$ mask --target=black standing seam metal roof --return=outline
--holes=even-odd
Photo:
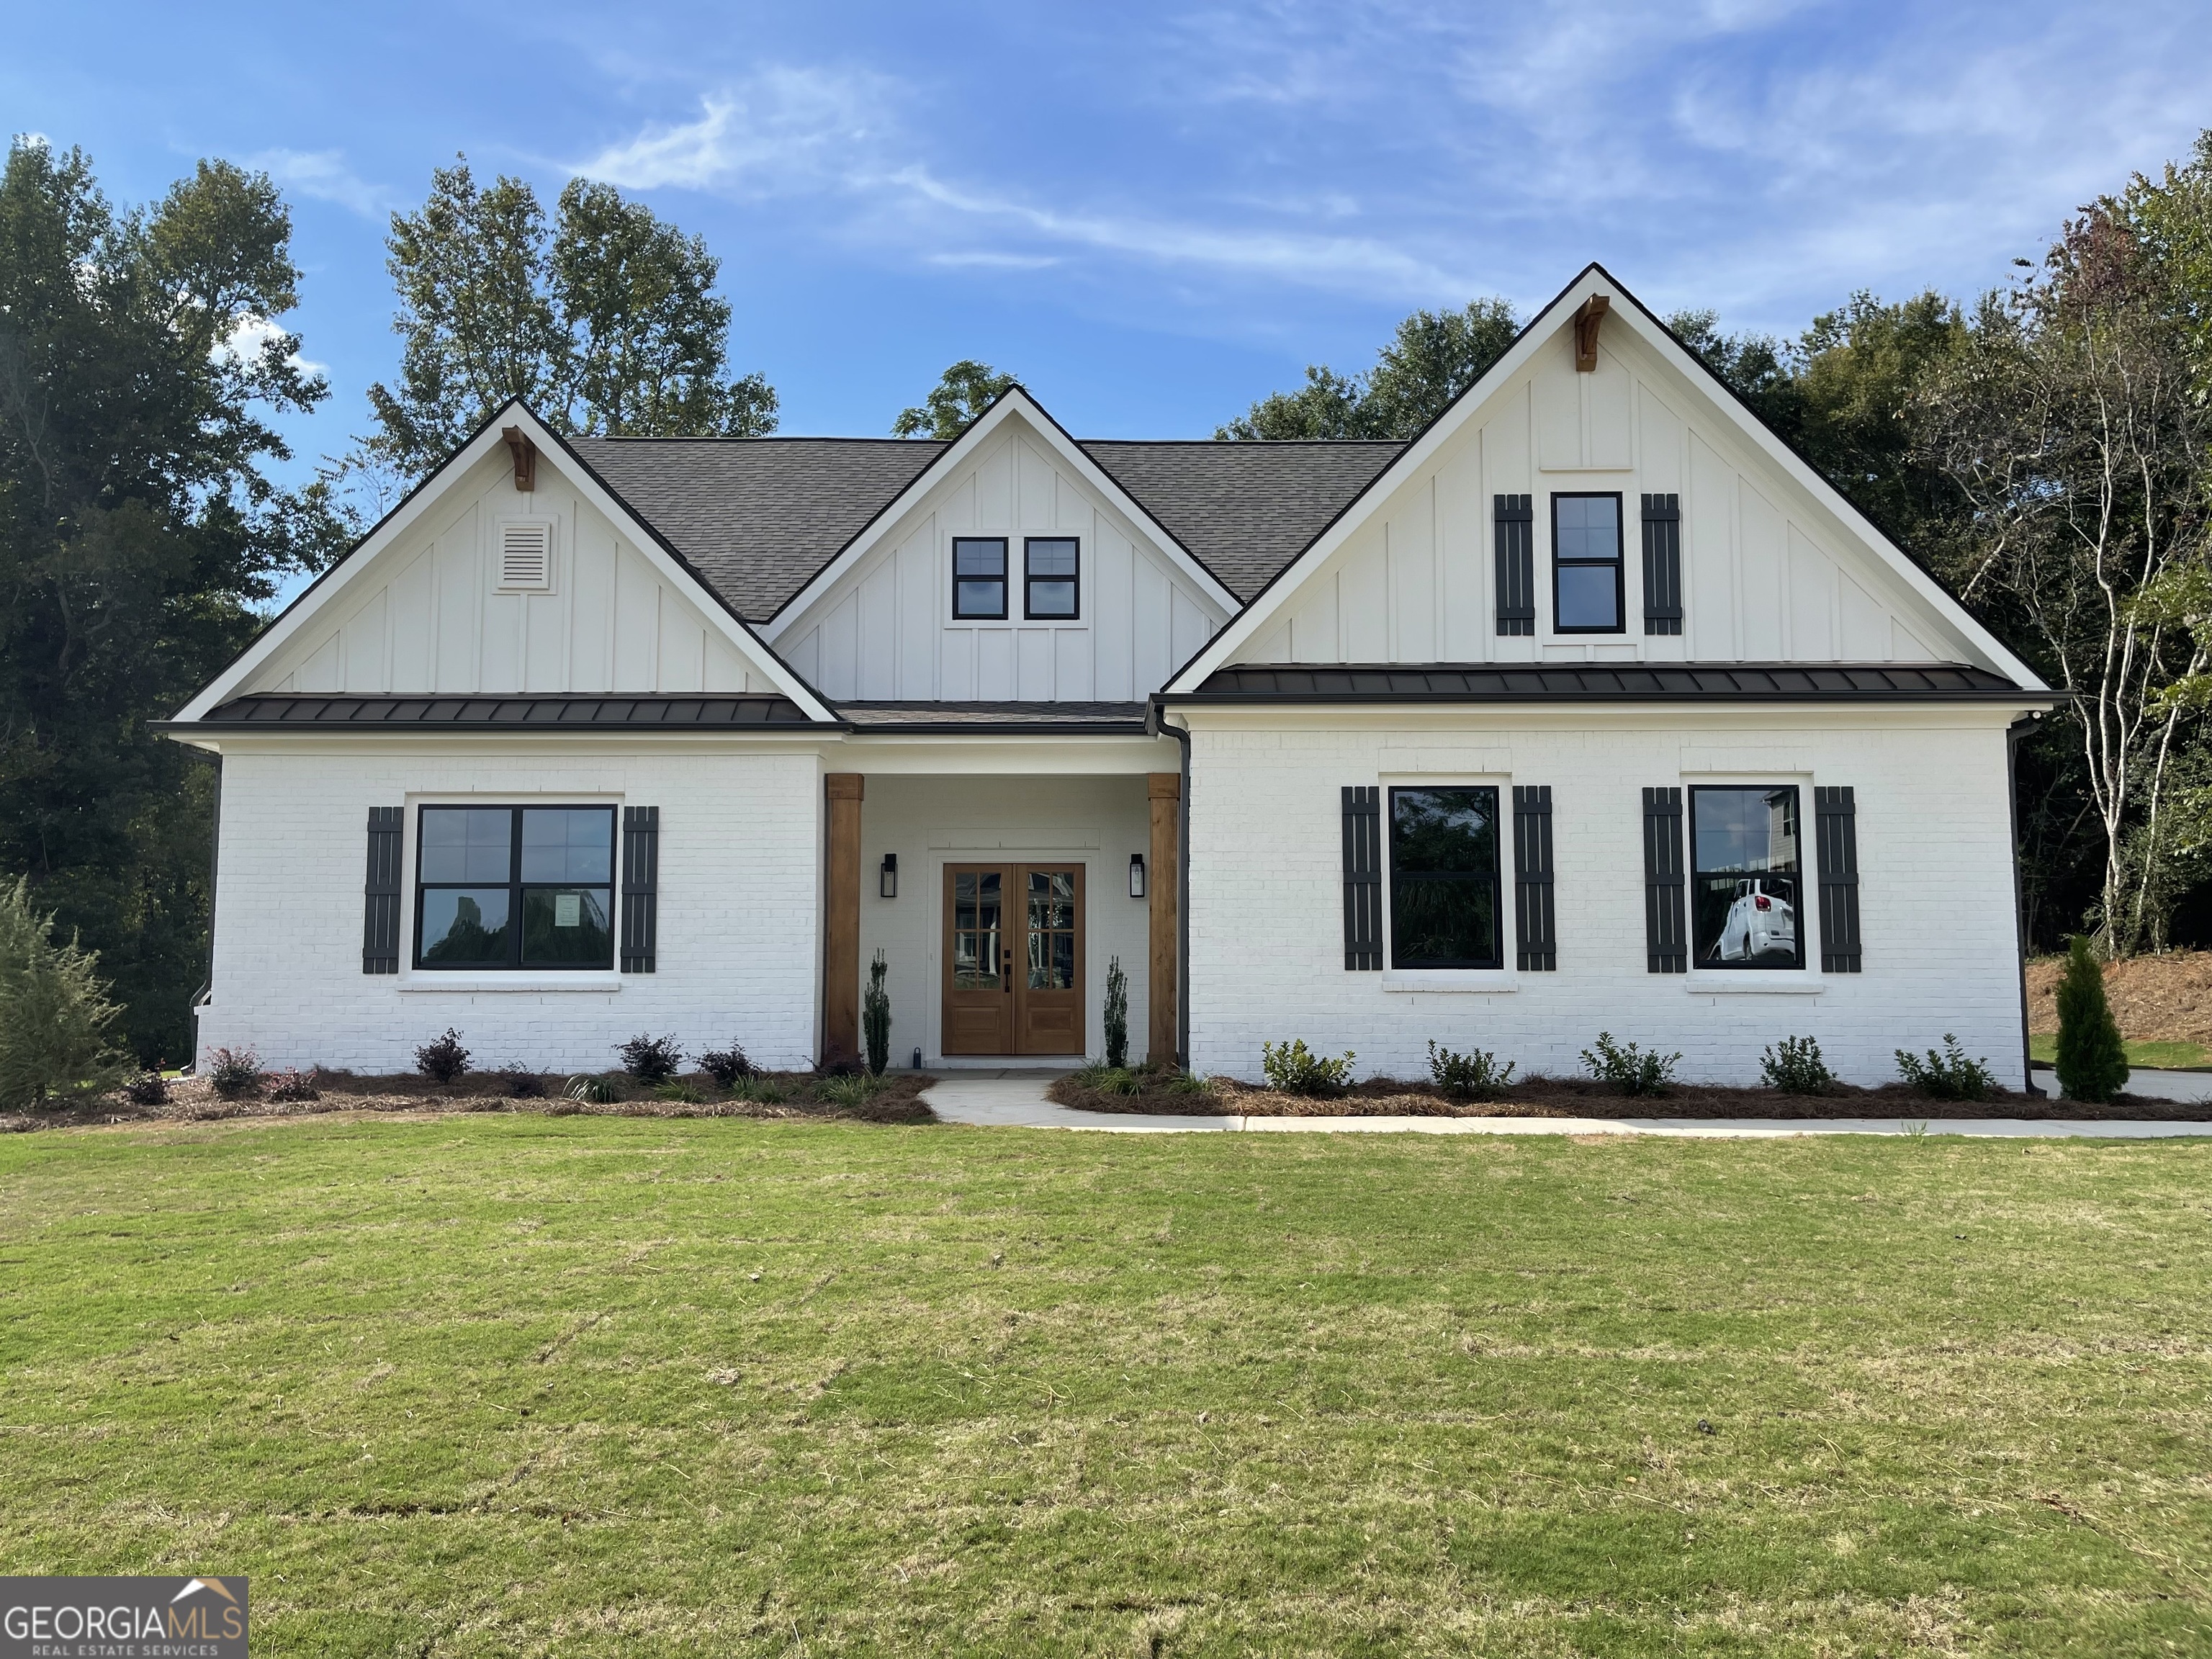
[[[1690,701],[1926,699],[2056,699],[2055,694],[2024,692],[2004,676],[1966,665],[1689,663],[1668,665],[1353,665],[1320,666],[1236,666],[1215,672],[1193,693],[1162,694],[1162,702]]]
[[[767,726],[812,724],[797,703],[780,695],[498,696],[318,696],[283,694],[231,698],[184,729],[314,726],[385,730],[664,728],[683,730],[740,729]]]
[[[770,618],[887,508],[950,446],[935,441],[853,439],[643,439],[585,437],[568,440],[580,459],[750,622]],[[1404,447],[1397,442],[1242,442],[1079,441],[1078,446],[1243,603],[1302,550]]]

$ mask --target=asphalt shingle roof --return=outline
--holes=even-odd
[[[569,440],[579,456],[748,620],[765,621],[799,591],[945,450],[939,441],[884,439],[576,439]],[[1091,457],[1241,601],[1248,601],[1301,550],[1403,447],[1395,442],[1255,442],[1081,441]]]

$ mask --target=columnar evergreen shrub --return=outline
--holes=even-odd
[[[2070,942],[2067,965],[2057,993],[2059,1028],[2055,1068],[2064,1097],[2085,1102],[2110,1103],[2125,1085],[2130,1073],[2122,1039],[2106,998],[2101,969],[2085,937],[2075,935]]]
[[[871,967],[869,982],[864,998],[862,1024],[867,1055],[867,1069],[872,1075],[880,1077],[887,1067],[891,1018],[886,985],[887,965],[883,951],[877,951]]]
[[[107,1000],[107,988],[96,973],[97,954],[82,948],[74,932],[65,945],[54,939],[52,917],[33,909],[27,878],[18,878],[10,886],[0,887],[0,1109],[18,1109],[81,1086],[105,1085],[121,1074],[110,1045],[110,1029],[120,1012]]]
[[[1125,1068],[1127,1060],[1127,978],[1116,955],[1110,958],[1107,976],[1103,1018],[1107,1066],[1111,1068]]]

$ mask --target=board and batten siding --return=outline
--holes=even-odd
[[[1354,507],[1361,524],[1346,544],[1305,579],[1280,624],[1265,630],[1242,660],[1255,663],[1637,661],[1977,661],[1980,657],[1923,598],[1856,546],[1856,534],[1746,441],[1711,396],[1619,325],[1602,333],[1594,374],[1574,370],[1571,327],[1563,328],[1524,370],[1496,390],[1425,465],[1377,503]],[[1622,504],[1626,631],[1616,635],[1553,632],[1551,495],[1617,491]],[[1684,623],[1680,635],[1644,634],[1640,501],[1646,494],[1680,497]],[[1492,542],[1496,496],[1533,495],[1536,626],[1530,635],[1500,634]]]
[[[1055,455],[1051,444],[1022,421],[1010,419],[996,441],[929,490],[858,564],[800,613],[770,623],[765,636],[806,681],[831,700],[1119,702],[1142,699],[1205,645],[1227,617],[1165,553]],[[1079,617],[1071,623],[1023,619],[1024,538],[1073,534],[1080,539]],[[951,539],[965,536],[1004,537],[1008,544],[1008,619],[984,623],[952,617]]]
[[[434,514],[377,560],[388,576],[346,596],[268,664],[246,689],[273,693],[449,694],[769,692],[776,687],[745,661],[719,621],[665,581],[629,538],[562,477],[553,457],[540,453],[534,491],[517,492],[504,450],[455,483]],[[499,592],[498,526],[515,518],[553,524],[553,579],[550,592]]]

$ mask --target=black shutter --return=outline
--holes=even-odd
[[[1381,911],[1381,830],[1378,788],[1346,787],[1341,790],[1342,809],[1345,965],[1346,971],[1379,971],[1382,967]]]
[[[404,809],[399,807],[371,807],[368,812],[367,873],[364,889],[364,927],[362,971],[366,975],[398,974],[400,912],[400,890]]]
[[[1534,633],[1535,623],[1532,496],[1498,495],[1494,497],[1494,522],[1497,588],[1497,633],[1501,635],[1528,635]]]
[[[1551,787],[1515,787],[1513,790],[1517,965],[1522,971],[1556,972]]]
[[[1643,791],[1648,965],[1650,973],[1686,973],[1688,963],[1685,909],[1685,883],[1681,788],[1646,788]]]
[[[1816,787],[1816,844],[1822,951],[1822,971],[1832,973],[1862,972],[1862,957],[1854,789],[1846,787]]]
[[[1680,516],[1678,494],[1642,495],[1642,532],[1645,633],[1649,635],[1680,635],[1682,631],[1683,608],[1681,596]]]
[[[622,874],[620,970],[625,973],[653,973],[656,969],[659,816],[657,807],[624,807]]]

